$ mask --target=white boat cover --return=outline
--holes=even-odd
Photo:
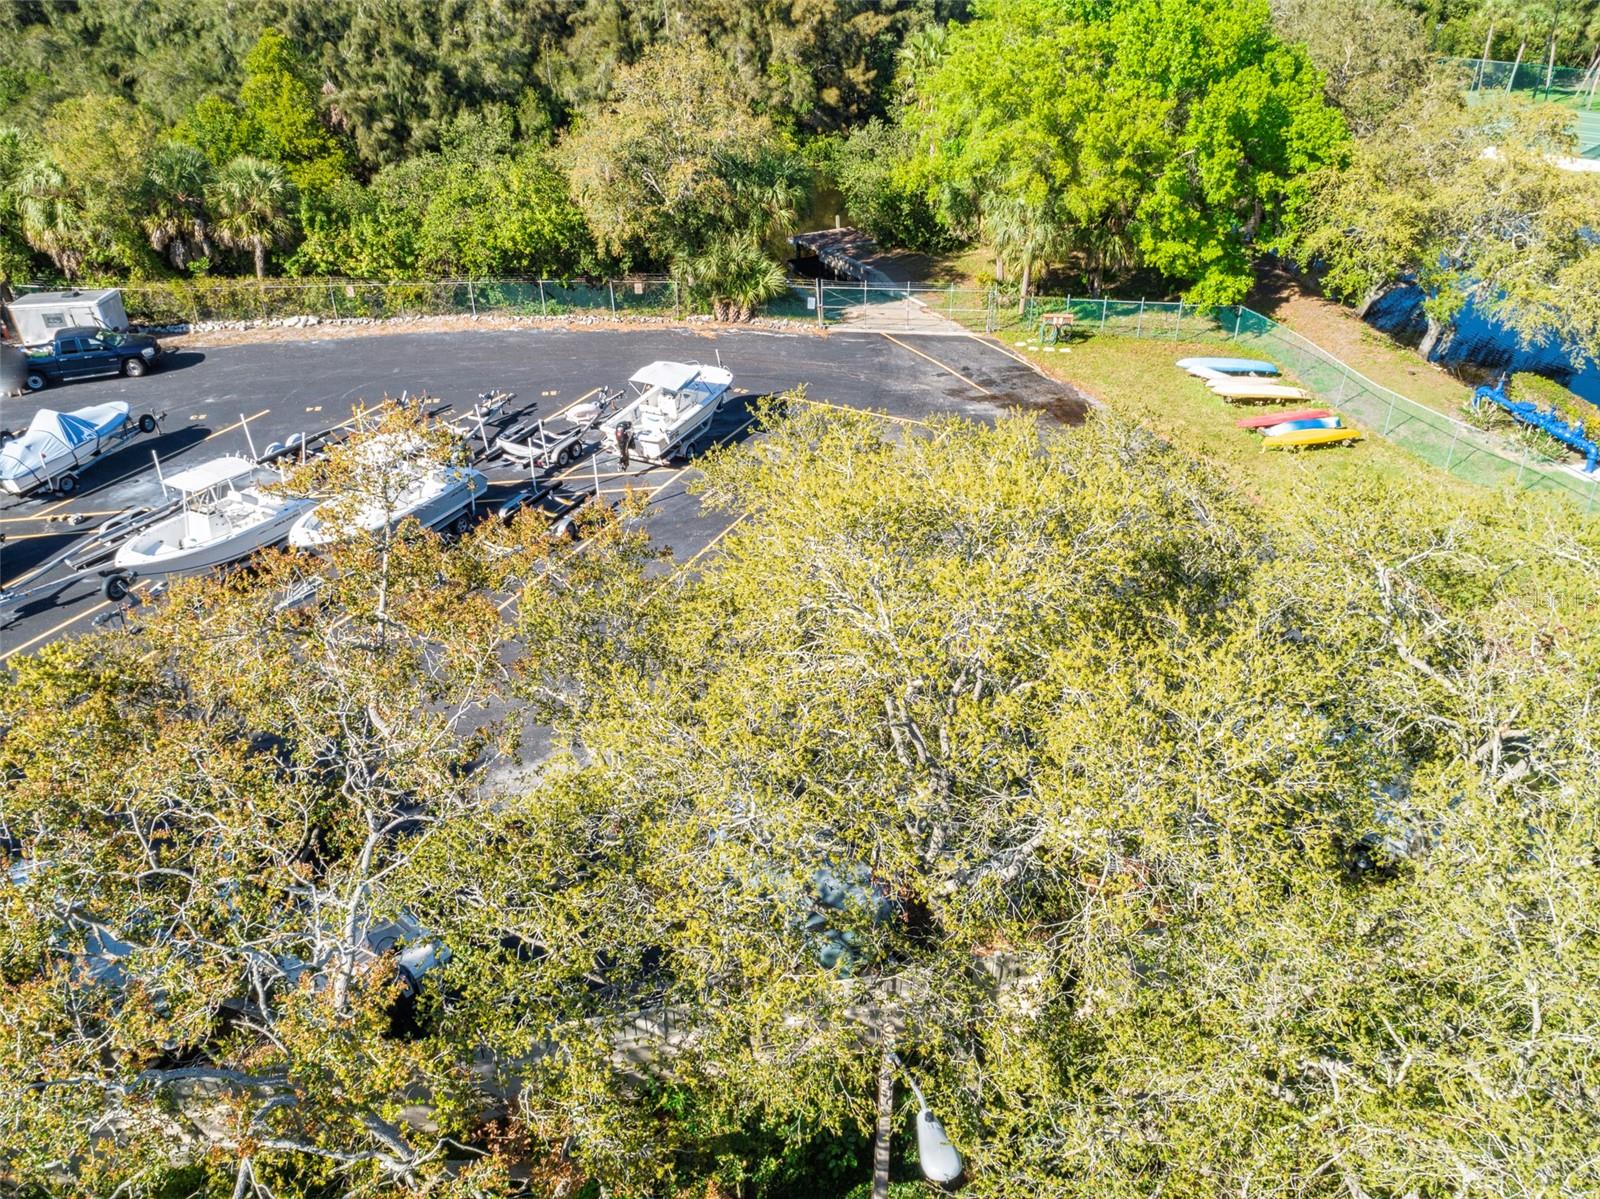
[[[128,419],[130,408],[126,402],[113,402],[68,412],[40,409],[34,416],[24,434],[0,448],[0,479],[20,479],[47,476],[53,471],[53,460],[62,460],[63,468],[73,464],[72,450],[87,443],[93,443],[116,432]]]
[[[194,494],[206,491],[222,483],[253,475],[257,467],[251,460],[238,456],[224,456],[164,477],[163,482],[167,489],[184,494]]]
[[[700,375],[702,368],[694,365],[668,361],[656,361],[642,368],[631,377],[630,382],[648,387],[658,387],[668,391],[678,391],[689,385]]]

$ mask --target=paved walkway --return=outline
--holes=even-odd
[[[939,335],[969,335],[971,330],[931,310],[925,302],[915,296],[904,282],[894,280],[878,264],[880,251],[871,238],[857,229],[846,227],[798,234],[789,239],[798,249],[811,251],[837,277],[865,284],[861,301],[839,307],[830,299],[827,314],[828,322],[854,330]],[[839,284],[827,284],[829,290],[837,292]]]

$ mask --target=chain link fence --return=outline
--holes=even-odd
[[[1444,58],[1441,63],[1465,80],[1470,89],[1476,91],[1532,92],[1543,98],[1581,100],[1593,106],[1596,91],[1600,91],[1596,72],[1581,67],[1551,66],[1541,54],[1538,58],[1508,61],[1473,58]]]
[[[1559,490],[1580,502],[1586,512],[1600,507],[1600,479],[1578,470],[1573,457],[1508,445],[1505,441],[1450,414],[1433,409],[1370,380],[1306,338],[1245,307],[1203,308],[1180,303],[1039,297],[1029,301],[1021,318],[1007,318],[1002,329],[1020,326],[1037,333],[1047,313],[1071,313],[1074,331],[1186,343],[1221,343],[1240,353],[1273,361],[1304,388],[1368,432],[1378,434],[1453,475],[1483,486]],[[1001,306],[1014,313],[1015,305]]]
[[[1575,469],[1568,459],[1507,441],[1373,382],[1306,339],[1247,307],[1203,308],[1181,303],[1062,297],[1032,297],[1022,302],[998,288],[883,286],[827,280],[792,280],[784,292],[762,307],[763,316],[914,332],[932,325],[998,335],[1048,336],[1050,314],[1070,314],[1073,336],[1100,334],[1186,343],[1224,343],[1275,362],[1319,399],[1364,427],[1458,477],[1490,487],[1553,488],[1575,497],[1590,511],[1600,507],[1600,481]],[[315,316],[325,319],[442,315],[564,316],[574,314],[681,317],[691,313],[671,278],[644,276],[602,281],[507,280],[376,283],[338,280],[280,281],[238,280],[136,284],[121,289],[131,322],[157,326],[202,322]]]

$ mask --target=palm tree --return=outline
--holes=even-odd
[[[737,164],[731,172],[732,211],[729,215],[738,223],[748,227],[782,231],[791,227],[799,207],[806,198],[812,175],[799,155],[771,152],[748,162]]]
[[[168,142],[157,148],[152,157],[138,191],[143,213],[141,223],[154,251],[166,254],[174,267],[181,271],[192,256],[210,258],[212,250],[204,196],[212,175],[209,162],[199,150],[182,142]]]
[[[681,257],[675,261],[673,273],[676,281],[692,302],[709,306],[717,320],[749,320],[760,305],[785,292],[787,283],[782,266],[767,256],[754,232],[747,231],[715,241],[699,254]]]
[[[983,205],[982,228],[994,249],[998,267],[1002,269],[1007,260],[1016,259],[1020,266],[1019,312],[1025,307],[1036,262],[1055,251],[1061,242],[1060,229],[1052,220],[1046,206],[1019,195],[1000,195],[989,198]]]
[[[1474,77],[1473,90],[1479,89],[1482,85],[1484,72],[1492,50],[1495,33],[1498,25],[1512,17],[1516,8],[1516,0],[1481,0],[1478,10],[1478,18],[1487,21],[1487,27],[1483,53]]]
[[[275,164],[250,156],[239,156],[218,171],[211,200],[218,217],[215,228],[219,241],[231,248],[249,248],[253,251],[256,276],[264,279],[267,250],[285,240],[294,229],[287,213],[293,198],[293,186],[284,171]]]
[[[899,61],[896,82],[903,103],[921,102],[917,99],[917,90],[927,79],[938,65],[944,54],[948,32],[947,26],[939,24],[927,24],[911,32],[904,40],[897,56]]]
[[[70,281],[81,269],[87,256],[91,232],[85,219],[80,200],[70,187],[63,172],[50,159],[39,159],[23,171],[18,182],[17,208],[24,237],[33,248],[47,255]]]

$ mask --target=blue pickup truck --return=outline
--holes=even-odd
[[[57,330],[49,343],[27,348],[24,365],[26,386],[31,390],[39,390],[54,382],[100,374],[123,374],[130,377],[140,377],[156,365],[161,356],[160,346],[152,336],[82,327]]]

